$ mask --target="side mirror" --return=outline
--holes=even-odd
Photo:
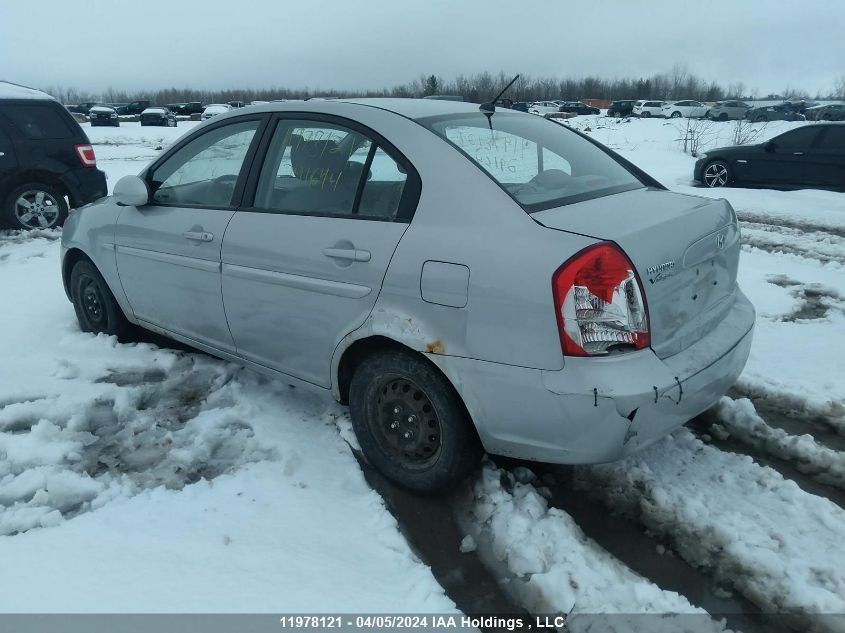
[[[771,140],[770,140],[765,143],[763,147],[766,152],[772,152],[775,150],[776,144]]]
[[[150,195],[147,183],[139,177],[134,175],[129,175],[121,178],[115,185],[113,194],[118,204],[122,206],[141,206],[146,205],[149,201]]]

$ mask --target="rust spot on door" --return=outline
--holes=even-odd
[[[426,345],[427,352],[434,354],[445,354],[445,347],[442,341],[438,339]]]

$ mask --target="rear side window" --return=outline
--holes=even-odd
[[[299,214],[362,217],[373,219],[395,220],[400,209],[408,176],[404,169],[388,152],[362,133],[337,124],[322,121],[282,120],[278,124],[270,143],[257,185],[254,208]]]
[[[51,103],[34,103],[32,104],[10,104],[0,105],[0,112],[8,118],[17,130],[27,138],[34,140],[71,139],[76,136],[76,132],[62,112],[58,111]]]
[[[837,150],[845,152],[845,126],[841,127],[837,126],[828,128],[823,136],[819,145],[819,149],[832,150]]]

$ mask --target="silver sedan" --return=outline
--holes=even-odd
[[[121,178],[110,197],[70,213],[62,240],[62,276],[82,329],[128,339],[138,325],[295,385],[325,393],[348,405],[363,454],[385,475],[414,490],[431,491],[451,487],[475,467],[482,451],[561,464],[612,461],[654,442],[710,406],[732,386],[748,357],[755,311],[736,284],[741,239],[735,213],[727,202],[671,193],[644,172],[585,135],[542,117],[452,101],[375,100],[272,103],[219,115],[191,130],[138,175]]]

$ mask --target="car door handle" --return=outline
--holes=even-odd
[[[186,239],[205,242],[211,242],[213,239],[213,234],[209,232],[197,231],[187,231],[182,234]]]
[[[802,156],[806,153],[802,151],[796,151],[798,152],[793,152],[793,155],[798,156]]]
[[[321,252],[326,256],[330,258],[361,262],[368,262],[371,258],[371,254],[368,250],[335,248],[326,248]]]

